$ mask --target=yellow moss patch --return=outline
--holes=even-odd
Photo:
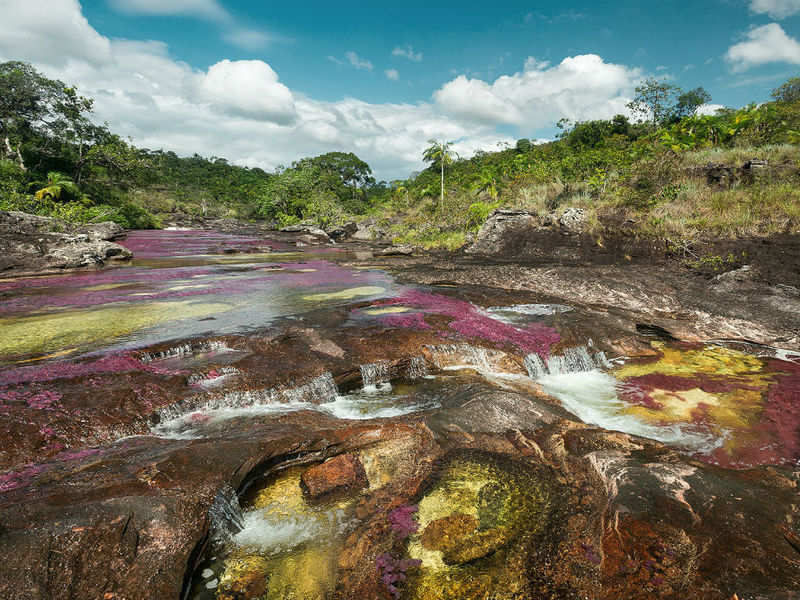
[[[106,308],[92,308],[17,318],[0,318],[0,356],[58,352],[67,347],[83,348],[101,341],[106,341],[165,322],[181,318],[197,318],[230,310],[231,305],[219,303],[197,303],[182,301],[110,306]]]
[[[658,342],[652,345],[662,353],[662,357],[657,361],[645,364],[633,364],[622,366],[613,373],[619,378],[636,377],[656,373],[677,376],[690,376],[700,373],[732,376],[753,373],[760,373],[762,369],[762,361],[756,357],[734,350],[717,346],[708,346],[694,350],[683,350]]]
[[[321,293],[303,296],[303,300],[310,301],[348,300],[353,298],[380,294],[386,291],[385,288],[374,286],[365,286],[346,289],[337,292]]]
[[[102,291],[133,285],[130,283],[118,283],[114,284],[105,284],[81,288],[85,291]]]
[[[373,316],[393,314],[405,313],[413,309],[408,307],[398,306],[391,306],[387,307],[365,309],[364,313]]]

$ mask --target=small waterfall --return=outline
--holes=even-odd
[[[169,348],[166,350],[152,353],[146,352],[139,354],[139,361],[146,364],[154,361],[158,361],[173,358],[179,358],[198,353],[202,353],[234,351],[222,342],[218,341],[207,341],[202,343],[192,344],[186,344]]]
[[[530,378],[535,380],[542,376],[548,374],[547,366],[539,355],[535,353],[527,355],[524,359],[524,363],[530,377]]]
[[[546,375],[556,375],[586,372],[598,369],[609,369],[612,365],[602,350],[591,355],[587,346],[575,346],[577,347],[566,348],[561,355],[551,355],[545,363],[538,354],[530,354],[525,357],[524,362],[529,375],[534,380]]]
[[[360,367],[361,374],[364,388],[374,388],[382,383],[386,383],[389,379],[389,364],[386,362],[376,362],[378,363],[366,364],[362,364]]]
[[[292,403],[300,403],[305,402],[313,404],[319,404],[334,401],[338,395],[338,390],[331,372],[326,372],[307,383],[296,388],[288,389],[278,393],[283,397],[285,402]]]
[[[234,367],[221,367],[219,368],[207,373],[196,373],[189,376],[188,381],[189,385],[193,385],[200,384],[217,379],[221,377],[242,374],[239,370]]]
[[[221,395],[198,395],[162,408],[158,411],[157,424],[151,430],[156,434],[169,430],[172,425],[195,413],[226,410],[227,409],[244,409],[262,406],[279,406],[283,404],[321,404],[334,401],[338,395],[338,390],[331,372],[326,372],[307,383],[297,387],[288,389],[271,389],[231,391]]]
[[[424,378],[429,375],[427,362],[424,357],[420,356],[412,357],[407,372],[407,377],[412,380]]]
[[[227,483],[217,494],[209,511],[210,533],[213,540],[219,542],[228,542],[237,534],[244,529],[245,523],[243,514],[236,491]]]
[[[451,345],[445,345],[429,346],[425,347],[431,352],[432,359],[438,368],[442,369],[455,366],[471,366],[483,371],[492,371],[489,352],[485,348],[472,346],[467,344],[455,344]]]
[[[551,375],[560,374],[584,372],[590,371],[596,368],[595,363],[586,346],[578,346],[564,349],[563,354],[550,356],[547,361],[548,370]]]

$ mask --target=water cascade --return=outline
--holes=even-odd
[[[209,511],[210,531],[212,539],[219,542],[227,542],[244,529],[245,523],[244,517],[237,494],[231,486],[226,484],[217,494]]]
[[[146,352],[140,354],[139,359],[142,363],[146,363],[174,358],[181,358],[186,356],[200,353],[221,352],[229,352],[234,350],[219,341],[208,341],[196,344],[185,344],[169,348],[163,351],[150,353]]]
[[[407,372],[407,377],[412,380],[424,378],[429,376],[427,361],[421,355],[416,357],[412,357]]]
[[[467,367],[473,367],[479,370],[491,371],[489,352],[485,348],[472,346],[467,344],[447,344],[449,345],[426,346],[426,348],[431,354],[432,359],[435,365],[440,369]]]
[[[387,383],[389,379],[389,363],[385,362],[379,362],[368,364],[362,364],[360,367],[364,390],[377,390],[379,385]]]
[[[524,362],[530,377],[535,380],[547,375],[560,375],[574,373],[583,373],[598,369],[602,370],[611,367],[605,353],[601,351],[591,354],[587,346],[577,346],[564,349],[562,355],[552,355],[545,362],[538,354],[530,354],[525,357]]]

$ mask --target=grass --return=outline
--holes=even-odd
[[[681,155],[683,164],[688,167],[699,166],[704,166],[710,163],[720,163],[730,165],[740,166],[749,160],[756,158],[766,160],[771,164],[792,164],[800,166],[800,146],[785,144],[779,145],[770,145],[759,147],[712,148],[687,152]]]

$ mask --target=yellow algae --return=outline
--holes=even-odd
[[[762,372],[762,361],[758,358],[742,352],[718,346],[707,346],[699,349],[685,350],[669,346],[656,341],[653,346],[662,353],[662,357],[655,362],[643,364],[629,364],[616,369],[614,373],[618,378],[636,377],[656,373],[675,376],[691,376],[698,373],[733,376]]]
[[[362,296],[367,296],[380,294],[386,291],[385,288],[376,286],[365,286],[363,287],[358,287],[341,290],[337,292],[320,293],[303,296],[303,300],[310,301],[347,300]]]
[[[133,285],[132,283],[128,282],[124,283],[105,284],[86,287],[82,288],[85,291],[103,291]]]
[[[104,308],[95,308],[66,311],[23,317],[0,318],[0,329],[4,333],[0,338],[0,355],[22,355],[58,352],[65,348],[84,347],[101,341],[105,341],[166,322],[177,319],[202,317],[230,310],[232,305],[220,303],[196,303],[189,301],[162,302],[114,305]]]
[[[398,306],[388,306],[390,307],[373,308],[364,310],[365,314],[373,316],[404,313],[409,311],[413,309],[408,307]]]
[[[42,356],[31,358],[23,360],[15,361],[15,364],[21,364],[40,361],[45,360],[66,356],[75,352],[78,348],[70,348],[60,351],[56,352]]]
[[[296,272],[305,273],[317,272],[317,269],[311,268],[306,268],[304,269],[296,269]]]
[[[418,571],[410,574],[406,587],[408,596],[420,600],[432,600],[440,598],[478,599],[501,598],[516,599],[525,597],[526,582],[525,558],[529,551],[529,539],[546,525],[549,509],[549,494],[545,485],[533,472],[522,466],[490,457],[454,459],[444,469],[438,482],[420,501],[417,517],[421,529],[409,539],[407,552],[410,557],[421,560],[423,564]],[[443,539],[444,535],[454,536],[453,527],[443,526],[448,522],[470,524],[452,539]]]

